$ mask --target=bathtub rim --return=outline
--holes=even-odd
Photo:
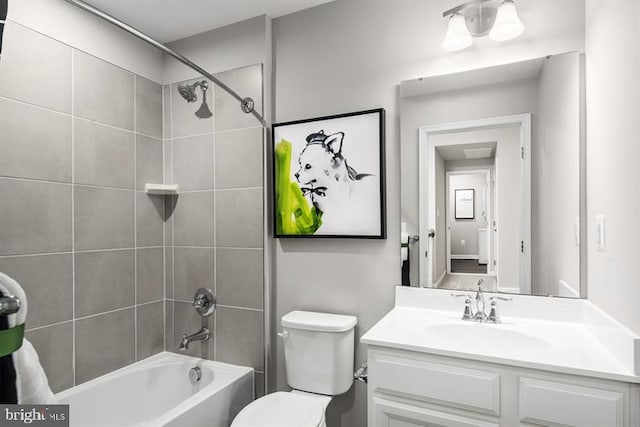
[[[222,390],[230,385],[236,380],[240,380],[247,375],[251,375],[251,384],[253,391],[253,399],[255,399],[255,368],[230,364],[223,362],[215,361],[164,351],[105,374],[104,374],[76,386],[71,387],[54,395],[58,402],[66,398],[82,392],[106,381],[120,377],[128,373],[143,370],[147,367],[153,367],[161,362],[170,363],[192,363],[199,366],[204,366],[227,371],[233,374],[230,378],[223,382],[216,383],[215,380],[188,398],[182,401],[177,405],[169,409],[153,420],[154,424],[170,421],[190,408],[199,404],[217,392]]]

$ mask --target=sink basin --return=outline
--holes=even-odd
[[[453,349],[481,351],[485,349],[492,352],[497,351],[508,354],[525,352],[529,353],[549,350],[549,345],[543,340],[528,334],[508,329],[501,325],[474,323],[469,322],[462,324],[438,324],[427,327],[423,330],[430,345]]]

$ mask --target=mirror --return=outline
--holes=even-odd
[[[580,244],[586,234],[583,218],[586,208],[583,193],[585,184],[583,82],[583,54],[574,52],[448,75],[403,81],[400,88],[403,251],[403,285],[460,290],[475,290],[479,281],[487,291],[568,297],[585,297],[584,246]]]

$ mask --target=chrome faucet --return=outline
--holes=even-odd
[[[188,350],[190,342],[199,341],[208,341],[210,337],[210,332],[206,327],[202,327],[199,331],[193,334],[189,335],[183,334],[178,348],[183,351]]]
[[[485,301],[482,286],[484,283],[484,279],[480,278],[477,284],[477,290],[475,298],[476,304],[476,312],[474,316],[473,315],[473,320],[480,322],[485,322],[487,318],[485,311]]]
[[[498,296],[493,296],[489,298],[491,301],[491,307],[490,312],[487,316],[485,309],[486,305],[482,286],[484,283],[484,279],[480,279],[477,284],[478,288],[475,296],[476,308],[475,313],[473,313],[471,296],[468,294],[450,294],[455,297],[465,296],[465,306],[463,315],[461,319],[467,321],[474,321],[482,323],[501,323],[500,319],[496,311],[496,300],[511,301],[511,298],[509,298]]]

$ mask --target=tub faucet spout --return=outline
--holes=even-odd
[[[188,350],[190,343],[194,341],[205,341],[209,340],[210,336],[210,332],[206,327],[202,327],[199,331],[193,334],[189,335],[183,334],[179,346],[179,350]]]

